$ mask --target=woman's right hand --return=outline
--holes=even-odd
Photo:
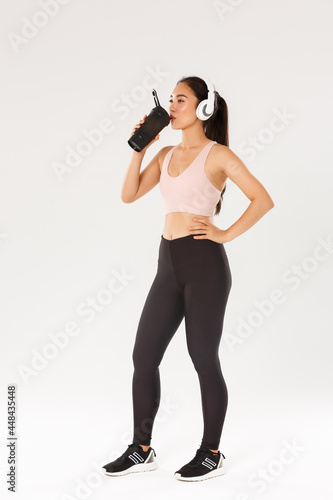
[[[145,114],[143,118],[139,123],[135,125],[132,131],[132,136],[136,130],[142,125],[147,117],[147,114]],[[160,135],[158,133],[153,140],[144,148],[140,151],[142,152],[146,152],[144,151],[154,142],[159,139]]]

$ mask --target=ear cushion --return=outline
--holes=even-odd
[[[202,120],[206,120],[212,116],[213,112],[207,114],[206,107],[207,109],[208,99],[204,99],[206,100],[201,101],[197,107],[196,112],[197,117]]]

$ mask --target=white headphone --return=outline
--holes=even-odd
[[[196,110],[196,114],[199,119],[204,121],[209,119],[212,115],[214,112],[215,96],[215,92],[214,94],[215,89],[214,87],[209,80],[205,79],[204,80],[208,89],[208,98],[201,101],[197,107]]]

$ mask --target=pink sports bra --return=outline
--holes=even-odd
[[[207,156],[212,146],[218,142],[211,140],[201,151],[190,165],[179,175],[175,177],[169,175],[168,170],[168,166],[173,152],[176,146],[170,149],[165,156],[162,167],[160,179],[160,191],[164,199],[165,207],[165,215],[171,212],[185,212],[208,216],[213,216],[217,204],[220,198],[221,192],[211,182],[207,176],[204,169]]]

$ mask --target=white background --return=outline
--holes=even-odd
[[[333,489],[329,456],[332,445],[332,328],[331,324],[332,242],[332,173],[331,169],[332,63],[332,2],[295,0],[212,1],[192,0],[110,2],[106,0],[22,1],[1,3],[1,208],[0,212],[1,302],[1,496],[13,498],[7,490],[7,385],[16,385],[16,497],[20,499],[74,499],[181,498],[188,493],[194,500],[206,495],[233,500],[311,498],[332,499]],[[229,404],[219,449],[226,457],[227,475],[198,483],[178,482],[172,474],[193,457],[201,441],[203,426],[198,378],[186,349],[184,321],[171,342],[161,364],[161,404],[153,430],[152,444],[159,467],[157,471],[114,478],[103,475],[99,468],[125,451],[132,438],[132,350],[139,316],[157,268],[157,254],[164,223],[164,207],[158,186],[134,204],[125,204],[119,199],[123,178],[132,154],[127,142],[134,125],[154,106],[150,88],[156,88],[162,105],[168,109],[168,99],[179,78],[191,75],[209,78],[228,104],[230,147],[269,191],[276,206],[247,232],[225,245],[233,278],[220,348],[221,364],[229,393]],[[250,201],[229,181],[216,225],[225,229],[240,217]],[[77,309],[91,297],[102,297],[116,271],[132,277],[89,322]],[[111,130],[60,177],[55,165],[65,165],[69,149],[73,149],[106,119]],[[145,155],[143,169],[160,148],[181,142],[181,132],[167,127]],[[68,345],[57,348],[53,339],[61,331]],[[77,325],[76,335],[63,334],[70,323]],[[279,132],[270,127],[278,113],[287,118],[277,121]],[[273,290],[280,290],[280,303],[272,303]],[[294,446],[294,455],[283,450]],[[266,479],[257,480],[264,469]],[[266,314],[258,308],[264,303]]]

